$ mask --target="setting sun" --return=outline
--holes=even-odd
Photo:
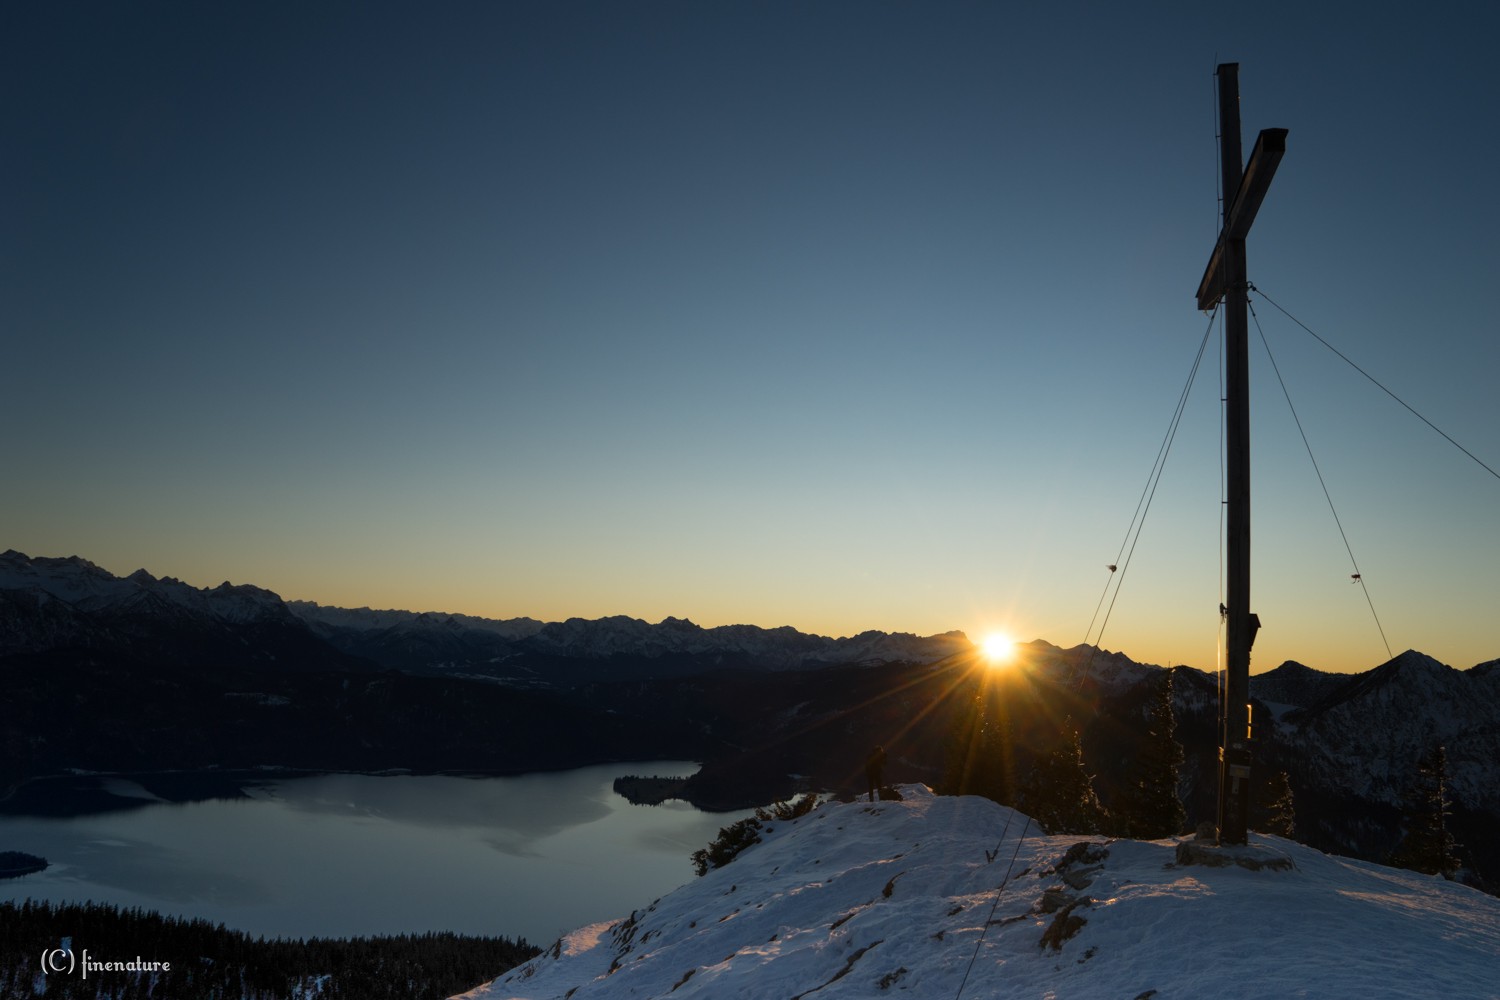
[[[992,666],[1007,662],[1014,657],[1016,644],[1014,639],[1006,633],[1000,632],[993,632],[986,635],[981,643],[981,650],[984,657]]]

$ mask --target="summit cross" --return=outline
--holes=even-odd
[[[1222,714],[1218,823],[1220,844],[1247,843],[1253,752],[1249,698],[1249,652],[1260,622],[1250,611],[1250,478],[1247,292],[1245,240],[1285,150],[1286,129],[1262,129],[1248,162],[1242,166],[1237,63],[1224,63],[1217,67],[1223,202],[1222,227],[1197,292],[1198,309],[1209,312],[1222,298],[1224,303],[1226,384],[1227,518],[1226,536],[1227,562],[1226,604],[1220,607],[1226,622],[1226,679]]]

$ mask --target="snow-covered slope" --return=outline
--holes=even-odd
[[[1367,799],[1395,804],[1401,801],[1418,757],[1440,743],[1446,747],[1449,761],[1449,789],[1456,799],[1471,806],[1500,810],[1500,788],[1496,782],[1495,762],[1500,760],[1500,674],[1477,669],[1463,673],[1410,649],[1373,670],[1352,676],[1296,719],[1285,738],[1301,750],[1331,788],[1339,784]]]
[[[1248,848],[1200,853],[1288,868],[1183,864],[1175,841],[1142,842],[1039,835],[1025,817],[981,798],[936,797],[923,786],[902,786],[903,802],[828,804],[793,822],[771,823],[762,841],[725,866],[612,923],[580,928],[530,962],[463,996],[469,1000],[656,997],[795,1000],[802,997],[1071,998],[1078,1000],[1300,997],[1345,1000],[1391,997],[1500,998],[1500,901],[1454,883],[1329,856],[1285,840],[1257,837]]]

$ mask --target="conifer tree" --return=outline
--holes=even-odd
[[[939,790],[944,794],[955,795],[969,794],[972,790],[972,777],[979,750],[979,737],[983,723],[982,702],[977,688],[968,694],[955,712],[945,743],[944,773]]]
[[[1098,833],[1104,828],[1108,817],[1095,792],[1092,780],[1085,767],[1080,735],[1069,719],[1063,724],[1052,747],[1037,761],[1021,797],[1021,809],[1049,833]]]
[[[1139,839],[1159,839],[1181,833],[1186,825],[1186,812],[1178,796],[1179,773],[1184,757],[1182,746],[1175,739],[1175,718],[1173,706],[1173,670],[1166,670],[1155,683],[1147,710],[1146,731],[1136,755],[1134,772],[1125,799],[1124,829],[1127,836]]]
[[[1387,860],[1393,866],[1452,879],[1461,865],[1458,855],[1459,848],[1447,826],[1452,804],[1447,795],[1446,752],[1441,744],[1419,757],[1414,777],[1410,785],[1404,811],[1405,836]]]
[[[1295,816],[1293,795],[1289,782],[1289,773],[1283,770],[1272,774],[1261,787],[1260,801],[1256,805],[1258,819],[1255,829],[1261,832],[1288,838],[1294,836]]]
[[[983,690],[977,687],[956,713],[946,748],[945,770],[941,790],[945,794],[972,794],[984,796],[1003,804],[1009,804],[1014,797],[1010,779],[1011,757],[1013,743],[1009,719],[987,697]]]

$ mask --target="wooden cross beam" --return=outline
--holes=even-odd
[[[1223,255],[1226,239],[1243,241],[1249,232],[1285,150],[1286,129],[1265,129],[1260,132],[1234,198],[1226,204],[1224,225],[1198,288],[1198,309],[1208,312],[1224,296],[1226,281]]]
[[[1241,166],[1238,65],[1231,63],[1218,66],[1221,160],[1224,197],[1223,226],[1197,292],[1198,307],[1205,312],[1224,299],[1225,344],[1227,513],[1226,536],[1227,561],[1226,602],[1222,607],[1226,628],[1226,670],[1220,751],[1219,838],[1222,844],[1246,843],[1253,759],[1249,695],[1249,652],[1259,621],[1250,611],[1250,476],[1247,293],[1245,241],[1285,150],[1286,129],[1262,130],[1247,165]]]

